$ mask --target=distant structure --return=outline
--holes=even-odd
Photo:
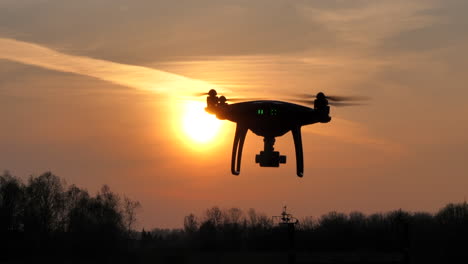
[[[290,264],[294,264],[296,263],[295,240],[295,225],[299,223],[298,219],[297,219],[287,212],[287,206],[284,206],[282,212],[280,216],[273,216],[273,221],[278,222],[279,228],[287,230],[288,258],[288,263]]]
[[[281,227],[281,225],[286,225],[286,226],[290,225],[294,226],[294,225],[298,224],[299,220],[292,216],[292,214],[287,213],[287,206],[285,206],[284,205],[283,210],[280,216],[273,216],[273,219],[278,221],[278,223]]]

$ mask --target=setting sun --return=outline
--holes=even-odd
[[[218,133],[220,129],[221,125],[221,121],[214,116],[209,114],[204,110],[205,104],[201,102],[187,102],[184,110],[182,123],[183,133],[187,136],[194,141],[198,143],[206,143],[213,139]]]

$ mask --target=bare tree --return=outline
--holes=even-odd
[[[124,222],[128,232],[130,233],[133,227],[137,220],[136,216],[136,212],[141,206],[139,202],[137,201],[133,201],[127,197],[125,195],[124,197],[123,208],[123,212]]]
[[[207,221],[211,222],[214,226],[218,226],[221,225],[223,217],[222,211],[221,211],[219,207],[215,206],[210,209],[207,210],[205,214],[206,218],[206,222]]]
[[[195,215],[191,213],[190,215],[184,217],[184,231],[187,233],[191,234],[197,231],[199,225]]]
[[[258,215],[258,226],[263,229],[268,229],[272,227],[273,226],[273,222],[272,218],[267,216],[266,214],[262,213]]]
[[[237,208],[233,207],[235,208],[228,209],[228,210],[224,212],[223,216],[225,224],[240,224],[242,220],[243,216],[243,212],[241,209]]]
[[[299,229],[304,230],[313,230],[317,223],[312,216],[306,216],[308,217],[304,217],[300,222],[299,220]]]
[[[65,202],[63,192],[63,184],[59,177],[56,176],[50,172],[46,172],[38,177],[31,177],[26,188],[26,193],[25,222],[25,229],[30,228],[34,229],[38,231],[48,233],[55,230],[61,229],[63,226],[65,218]]]
[[[0,231],[11,231],[19,229],[19,219],[21,215],[24,208],[24,187],[18,178],[14,177],[7,171],[2,175],[0,177]]]
[[[258,216],[255,210],[256,209],[250,208],[248,211],[248,222],[250,227],[254,227],[258,225]]]

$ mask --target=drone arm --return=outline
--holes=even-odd
[[[245,127],[241,125],[237,124],[236,129],[233,146],[232,156],[231,163],[231,171],[233,175],[239,175],[240,173],[241,160],[243,147],[245,139],[248,129]]]
[[[303,149],[301,135],[301,127],[299,126],[294,128],[293,127],[292,132],[294,141],[296,156],[297,176],[299,177],[303,177],[304,164],[303,161]]]

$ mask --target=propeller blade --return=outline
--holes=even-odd
[[[357,103],[349,103],[335,102],[331,102],[328,104],[335,107],[339,107],[354,106],[360,106],[367,105],[369,104]]]
[[[204,93],[197,93],[191,94],[194,96],[206,96],[209,94],[206,92]]]
[[[337,102],[348,101],[363,101],[370,100],[370,97],[364,96],[327,96],[327,95],[325,96],[328,100]]]
[[[355,103],[337,102],[329,102],[329,105],[334,107],[338,107],[355,106],[360,106],[367,105],[369,104],[359,103]],[[312,100],[301,100],[293,99],[292,101],[303,104],[309,105],[313,105],[314,103],[314,101]]]
[[[303,100],[293,99],[293,101],[304,104],[308,104],[313,105],[313,100]]]
[[[314,98],[315,100],[316,96],[314,93],[314,95],[308,94],[295,94],[292,96],[299,98]]]
[[[348,101],[366,101],[371,99],[370,97],[366,96],[358,96],[360,95],[353,96],[349,96],[329,95],[325,95],[325,98],[331,101],[339,102]],[[306,94],[297,94],[296,96],[299,98],[311,98],[312,100],[316,98],[316,95]]]

